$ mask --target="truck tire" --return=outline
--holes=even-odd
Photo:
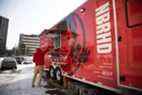
[[[54,79],[55,79],[55,69],[52,67],[50,67],[49,72],[49,78]]]
[[[58,83],[62,84],[63,82],[63,78],[61,69],[58,67],[55,69],[55,78]]]

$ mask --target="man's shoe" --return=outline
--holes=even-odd
[[[36,87],[34,86],[36,85],[32,84],[32,88]]]

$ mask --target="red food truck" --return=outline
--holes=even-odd
[[[123,94],[123,89],[132,90],[136,92],[142,91],[142,56],[141,58],[142,50],[142,0],[88,0],[86,2],[54,26],[50,29],[43,31],[40,35],[40,44],[41,48],[45,49],[46,48],[50,48],[50,50],[46,52],[44,60],[46,69],[49,70],[49,74],[51,78],[58,80],[62,80],[63,76],[71,80],[76,80],[82,84],[86,84],[97,87],[112,91],[121,91]],[[131,95],[130,93],[126,95]]]

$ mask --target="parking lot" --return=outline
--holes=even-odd
[[[44,84],[45,83],[42,83],[42,87],[38,87],[32,88],[31,81],[32,81],[33,71],[34,64],[18,64],[17,66],[17,70],[15,71],[10,70],[2,71],[0,74],[0,95],[73,95],[70,93],[68,93],[68,91],[64,89],[63,88],[58,86],[55,84],[50,82],[46,88],[44,86],[43,88]]]
[[[26,65],[18,65],[18,67],[17,71],[14,72],[10,70],[6,71],[0,73],[0,95],[44,95],[45,93],[45,89],[43,88],[32,88],[31,84],[33,68],[34,65],[33,64],[30,64]]]

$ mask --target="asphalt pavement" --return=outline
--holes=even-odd
[[[46,93],[45,94],[46,89],[42,87],[38,87],[32,88],[31,84],[33,73],[33,67],[35,67],[31,64],[26,65],[28,64],[24,65],[20,65],[18,66],[18,70],[13,72],[14,71],[5,71],[0,73],[0,95],[51,95]]]
[[[64,88],[57,85],[53,82],[52,83],[48,81],[49,84],[48,84],[46,88],[44,87],[43,87],[47,82],[42,82],[42,86],[41,87],[38,87],[32,88],[31,82],[32,83],[33,70],[34,66],[33,64],[27,64],[23,65],[18,65],[18,69],[15,71],[9,71],[11,70],[0,72],[0,95],[72,95],[67,92],[67,90],[63,89]]]

